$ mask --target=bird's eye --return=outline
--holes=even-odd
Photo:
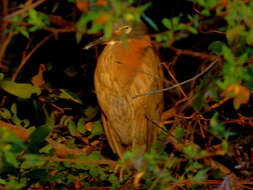
[[[132,30],[132,28],[130,26],[126,25],[127,26],[123,26],[122,29],[123,29],[125,34],[129,34]]]

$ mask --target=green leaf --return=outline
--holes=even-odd
[[[85,121],[89,121],[93,119],[97,114],[98,112],[98,108],[95,107],[95,108],[91,106],[90,106],[83,111],[83,112],[85,115],[84,121],[85,119]]]
[[[50,127],[46,125],[43,125],[35,129],[29,137],[29,142],[32,144],[38,144],[45,140],[45,139],[49,134],[51,130],[51,128]]]
[[[224,56],[224,57],[226,60],[228,62],[233,64],[235,61],[234,60],[234,56],[232,50],[228,47],[224,45],[223,47],[222,45],[222,52]]]
[[[189,26],[188,25],[187,30],[194,34],[198,34],[198,30],[197,32],[196,28]]]
[[[183,151],[187,158],[195,158],[199,155],[199,151],[197,147],[193,144],[186,146],[183,150]]]
[[[28,169],[34,167],[40,167],[47,161],[39,159],[39,156],[37,155],[31,154],[27,154],[23,157],[25,157],[25,161],[21,164],[21,168],[24,169]]]
[[[52,152],[53,149],[51,144],[49,144],[45,146],[39,150],[39,153],[47,153],[47,154],[51,152]]]
[[[7,163],[11,164],[13,167],[17,168],[18,166],[18,162],[15,155],[11,152],[8,151],[4,153],[4,157]]]
[[[104,25],[105,24],[93,24],[91,28],[88,30],[88,34],[94,34],[100,31],[105,28]]]
[[[103,38],[106,40],[108,40],[111,36],[113,32],[112,22],[111,24],[111,22],[107,22],[104,26],[104,34]]]
[[[170,20],[167,18],[163,18],[162,20],[162,24],[169,29],[173,28],[172,27],[172,24]]]
[[[86,128],[84,127],[85,125],[85,119],[84,118],[80,118],[77,123],[77,128],[78,132],[81,132],[79,133],[84,134],[86,132]]]
[[[209,171],[208,167],[207,169],[203,169],[197,172],[197,173],[192,179],[192,181],[195,181],[199,183],[202,182],[207,179],[207,172]]]
[[[30,84],[26,83],[17,83],[10,81],[0,81],[0,88],[7,92],[20,98],[27,99],[28,99],[34,94],[38,95],[37,96],[41,94],[41,91],[39,87],[38,86],[34,86]]]
[[[5,188],[7,190],[20,190],[24,188],[27,184],[26,183],[26,178],[21,178],[20,180],[13,178],[15,179],[10,178],[10,180],[6,183]]]
[[[76,39],[76,42],[79,43],[80,43],[80,42],[82,39],[83,34],[81,32],[77,31],[75,35]]]
[[[209,16],[210,15],[210,11],[207,9],[203,9],[201,12],[201,14],[205,16]]]
[[[27,28],[19,26],[19,27],[16,28],[17,32],[21,33],[21,34],[27,38],[29,38],[29,31],[28,33]]]
[[[46,122],[45,123],[50,126],[54,126],[55,124],[55,117],[54,112],[48,113],[45,109],[44,111],[46,118]]]
[[[82,104],[82,101],[76,96],[78,95],[76,95],[67,89],[60,89],[60,93],[61,92],[58,97],[62,99],[65,99],[70,100],[79,104]]]
[[[9,119],[7,120],[11,119],[12,116],[11,115],[10,111],[8,109],[4,108],[0,108],[0,117],[5,119]]]
[[[180,17],[173,17],[172,20],[172,26],[174,27],[178,25],[179,23]]]
[[[249,33],[248,31],[248,34],[246,38],[247,43],[250,45],[252,45],[253,41],[253,29],[251,29]]]
[[[31,122],[27,119],[23,119],[22,121],[21,119],[19,125],[23,126],[25,128],[29,127],[30,123]]]
[[[3,185],[7,183],[6,180],[4,180],[0,178],[0,184],[4,184]]]
[[[95,151],[93,152],[86,157],[87,160],[99,160],[103,159],[103,158],[99,151]]]
[[[13,114],[17,114],[17,106],[14,102],[14,105],[13,103],[11,107],[11,111]]]
[[[176,135],[175,135],[177,140],[180,140],[184,135],[184,129],[181,127],[177,127],[175,133],[176,131]]]
[[[97,135],[102,135],[104,133],[102,125],[100,121],[97,121],[93,123],[92,131],[91,136],[92,137],[96,136]]]
[[[227,140],[223,140],[221,144],[224,150],[227,151],[228,151],[229,145],[228,141]]]
[[[33,26],[29,28],[29,31],[33,32],[34,31],[41,29],[47,25],[49,24],[49,20],[47,15],[35,10],[35,9],[30,8],[28,12],[28,23],[32,25]]]
[[[244,71],[243,75],[242,76],[243,80],[247,87],[251,90],[253,90],[253,68],[251,67],[247,67],[249,68],[245,68]]]
[[[4,73],[0,73],[0,80],[3,80],[4,78]]]
[[[224,42],[220,41],[216,41],[212,42],[208,47],[208,51],[209,50],[213,53],[218,54],[216,55],[221,55],[222,51],[222,47],[226,44]]]
[[[233,44],[233,42],[237,42],[243,34],[245,31],[245,26],[243,25],[239,25],[239,24],[235,26],[234,27],[227,30],[226,35],[227,39],[230,44]]]
[[[93,21],[99,18],[100,16],[100,12],[95,11],[91,11],[93,12],[89,12],[88,14],[83,14],[80,18],[77,23],[77,28],[78,32],[82,33],[86,31],[87,25],[90,21]]]
[[[225,125],[218,120],[218,113],[216,112],[213,116],[210,121],[210,127],[211,125],[210,132],[212,132],[212,134],[221,139],[225,138],[229,138],[227,137],[234,135],[235,133],[227,131],[226,132],[226,128]]]
[[[14,104],[12,104],[11,109],[12,114],[13,114],[12,118],[11,118],[13,123],[16,125],[20,126],[22,122],[17,115],[17,106],[14,102]]]
[[[78,133],[77,128],[73,120],[69,120],[68,123],[68,129],[70,133],[72,136],[76,136]]]
[[[7,140],[9,144],[10,142],[11,146],[11,152],[15,154],[21,153],[21,152],[25,150],[26,146],[23,140],[22,140],[18,138],[16,138],[15,134],[11,134],[12,136]]]

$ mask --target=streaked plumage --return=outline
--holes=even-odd
[[[160,62],[152,47],[149,37],[145,35],[145,28],[142,23],[130,24],[123,22],[114,27],[114,35],[99,57],[95,72],[95,88],[98,101],[102,111],[102,119],[105,132],[110,145],[114,152],[118,154],[121,158],[125,151],[137,150],[142,153],[148,150],[152,143],[155,142],[158,131],[157,123],[159,123],[163,106],[163,95],[160,93],[144,96],[134,99],[133,96],[153,90],[162,88],[163,78]],[[122,32],[125,36],[125,40],[121,40]]]

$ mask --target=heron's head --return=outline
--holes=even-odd
[[[99,44],[103,43],[108,44],[112,44],[119,41],[126,39],[139,39],[143,37],[147,34],[147,29],[144,23],[140,22],[132,22],[121,19],[121,20],[118,21],[112,24],[112,34],[110,38],[106,40],[103,36],[96,40],[88,44],[84,47],[84,49],[88,49]]]

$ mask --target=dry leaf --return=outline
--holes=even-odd
[[[90,142],[91,146],[96,146],[101,143],[100,142],[99,140],[96,140],[94,141],[91,143]]]
[[[76,3],[76,7],[77,7],[79,11],[84,12],[88,12],[88,7],[89,5],[88,0],[77,0]]]
[[[141,183],[140,182],[143,177],[145,173],[146,172],[143,171],[139,172],[135,175],[134,180],[134,186],[137,188],[139,188]]]
[[[100,6],[104,6],[107,5],[107,0],[97,0],[96,5]]]
[[[40,64],[38,73],[34,76],[32,78],[32,84],[36,86],[41,86],[45,84],[45,82],[43,78],[43,74],[46,70],[46,66],[44,64]]]
[[[234,107],[235,109],[239,109],[239,107],[243,104],[244,104],[248,103],[250,96],[250,92],[248,88],[239,84],[234,84],[236,85],[231,85],[225,89],[225,90],[222,94],[222,95],[227,97],[231,97],[235,100],[233,100]]]
[[[94,21],[94,24],[105,24],[106,22],[109,18],[107,15],[101,15],[99,18]]]
[[[161,118],[162,121],[165,121],[169,119],[170,118],[174,117],[176,114],[176,109],[177,108],[173,107],[168,110],[163,112]]]
[[[91,122],[89,122],[85,124],[85,129],[89,131],[90,133],[92,131],[93,123]]]

